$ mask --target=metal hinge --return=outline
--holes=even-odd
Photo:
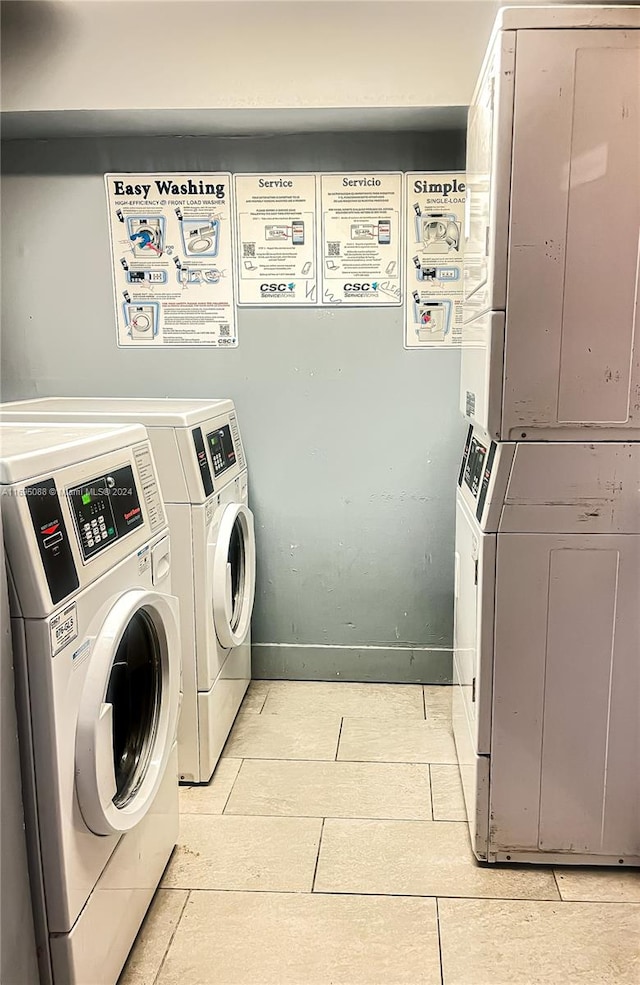
[[[474,583],[477,587],[478,583],[478,560],[476,559],[474,563],[475,567],[474,572]]]
[[[476,677],[474,677],[472,681],[472,702],[474,702],[475,704],[476,698]]]

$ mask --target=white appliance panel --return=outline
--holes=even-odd
[[[473,737],[474,747],[477,754],[488,754],[490,750],[493,643],[493,630],[496,535],[482,533],[459,495],[456,510],[456,596],[454,630],[454,650],[460,689],[465,702],[466,714]]]
[[[588,428],[601,440],[619,440],[640,429],[640,332],[638,328],[640,248],[640,40],[638,11],[621,6],[610,16],[607,8],[591,8],[592,17],[576,6],[562,19],[553,8],[533,8],[522,15],[500,17],[507,30],[495,30],[470,109],[467,158],[467,214],[465,226],[465,287],[461,403],[463,414],[500,440],[576,440]]]
[[[507,264],[507,249],[511,155],[510,141],[504,137],[511,133],[512,124],[516,35],[512,32],[501,32],[487,59],[469,110],[467,136],[464,290],[464,322],[470,321],[487,311],[504,309],[506,300]],[[468,340],[465,328],[462,339]]]
[[[501,437],[505,318],[504,311],[486,311],[473,320],[464,324],[462,332],[463,342],[461,356],[460,410],[466,417],[488,433],[493,438]]]
[[[199,776],[206,777],[211,775],[219,758],[251,678],[251,643],[249,634],[242,644],[231,649],[213,685],[208,692],[199,691],[197,695],[199,722]]]
[[[464,699],[456,662],[454,657],[452,716],[453,730],[467,816],[472,849],[478,858],[484,860],[488,860],[488,848],[490,759],[486,756],[479,756],[476,752],[473,733],[467,714],[467,705]]]
[[[509,254],[509,283],[506,312],[505,377],[502,438],[519,437],[522,430],[563,429],[578,425],[617,430],[640,427],[640,346],[637,329],[637,316],[640,210],[640,47],[638,31],[543,31],[518,32],[514,117]]]
[[[637,765],[640,754],[640,670],[637,659],[640,620],[637,603],[637,580],[640,567],[640,536],[508,534],[498,537],[493,727],[491,754],[491,852],[547,852],[569,862],[575,853],[579,862],[587,856],[595,863],[615,854],[631,865],[640,862],[640,803]]]

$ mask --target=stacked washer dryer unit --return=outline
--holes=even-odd
[[[470,110],[468,128],[464,335],[460,407],[470,422],[457,490],[454,728],[473,849],[479,859],[561,863],[640,864],[640,362],[638,299],[640,205],[640,9],[628,7],[509,7],[500,13]]]
[[[30,871],[42,983],[114,985],[172,851],[178,835],[177,729],[180,695],[180,644],[177,600],[171,593],[170,541],[150,447],[144,428],[2,424],[0,471],[3,523],[7,556]]]
[[[47,398],[3,404],[0,408],[3,419],[105,422],[139,422],[146,426],[155,457],[172,536],[173,585],[180,601],[183,666],[183,697],[178,746],[180,779],[184,782],[207,782],[211,777],[251,677],[250,625],[255,591],[255,542],[253,517],[248,505],[248,473],[234,405],[231,400],[118,399],[114,398]]]

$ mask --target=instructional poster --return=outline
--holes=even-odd
[[[400,305],[402,300],[402,207],[402,173],[366,173],[321,174],[321,208],[322,224],[321,243],[322,289],[321,298],[324,305],[350,304],[365,305]]]
[[[463,172],[423,172],[406,174],[405,205],[406,220],[405,303],[405,348],[416,348],[457,345],[461,343],[462,321],[463,226],[464,222],[466,181]]]
[[[266,174],[240,174],[235,176],[236,243],[236,274],[239,305],[315,305],[318,300],[318,274],[316,260],[317,181],[314,174],[292,173]]]
[[[227,173],[154,173],[150,174],[105,174],[109,218],[118,345],[126,347],[199,346],[236,347],[238,342],[235,320],[232,268],[232,247],[231,176]]]

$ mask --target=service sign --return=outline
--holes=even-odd
[[[461,344],[462,335],[463,259],[463,236],[466,190],[465,174],[460,172],[423,172],[406,174],[405,201],[406,242],[405,277],[405,348],[449,347]]]
[[[280,306],[316,305],[318,300],[318,275],[316,255],[317,180],[312,173],[283,173],[235,174],[236,279],[239,305]]]
[[[361,172],[361,173],[321,174],[321,208],[322,226],[321,243],[322,305],[399,305],[402,301],[402,177],[401,173]]]
[[[232,194],[230,173],[193,173],[105,174],[111,247],[118,345],[122,347],[236,347],[238,342],[235,320],[232,267]]]

